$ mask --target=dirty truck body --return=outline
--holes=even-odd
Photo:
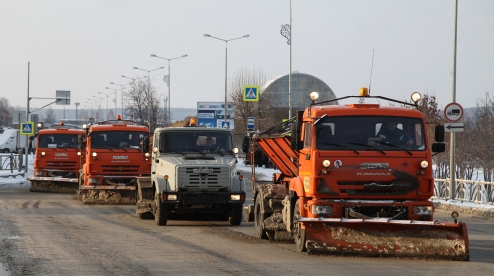
[[[381,106],[377,104],[351,104],[346,106],[330,105],[314,105],[299,113],[293,120],[259,134],[253,139],[271,159],[281,172],[273,175],[273,181],[265,182],[254,181],[253,188],[255,194],[254,221],[257,237],[274,239],[278,234],[288,232],[294,240],[298,251],[307,251],[314,254],[328,254],[407,257],[459,260],[469,260],[468,236],[466,226],[463,222],[438,222],[433,219],[434,204],[429,200],[433,193],[434,184],[430,145],[428,140],[425,121],[419,111],[408,108]],[[389,140],[381,132],[390,118],[399,123],[398,128],[404,130],[413,141],[410,145],[404,140]],[[443,137],[445,128],[438,127],[439,141],[431,146],[434,150],[440,152],[444,151]],[[291,123],[290,131],[285,127]]]
[[[87,126],[85,135],[80,138],[86,146],[82,151],[82,155],[86,161],[81,170],[79,181],[79,190],[78,198],[85,204],[136,204],[136,189],[137,177],[144,176],[149,176],[150,170],[150,159],[148,151],[148,147],[144,141],[149,141],[149,128],[139,125],[134,125],[132,121],[124,120],[113,120]]]
[[[78,136],[84,134],[84,131],[80,129],[72,129],[65,126],[61,125],[46,129],[40,129],[36,135],[36,157],[34,163],[34,172],[32,177],[28,177],[30,184],[30,191],[35,192],[47,192],[60,193],[77,194],[78,186],[79,171],[85,160],[79,155],[78,142]]]
[[[137,214],[141,219],[154,218],[158,225],[166,225],[168,219],[181,220],[227,220],[233,225],[239,225],[242,219],[243,205],[245,201],[245,184],[242,176],[237,172],[236,165],[237,161],[235,155],[236,150],[233,146],[232,130],[189,126],[191,127],[173,127],[156,129],[153,136],[151,177],[140,177],[138,181],[138,193]],[[207,146],[206,141],[209,137],[215,142],[211,147]]]

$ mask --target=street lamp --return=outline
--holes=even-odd
[[[97,99],[99,99],[99,109],[101,113],[101,103],[104,98],[95,96],[93,94],[92,98],[93,97]],[[107,109],[108,111],[108,108]]]
[[[115,89],[114,89],[107,87],[104,89],[110,89],[116,91],[114,92],[115,96],[114,102],[115,104],[115,113],[118,113],[117,108],[117,91],[119,90]],[[112,93],[111,92],[107,94],[107,93],[98,92],[99,94],[106,95],[107,97],[107,106],[108,104],[108,99],[109,95],[114,94]],[[107,120],[109,120],[108,115],[108,105],[107,108]],[[114,114],[115,117],[118,114]]]
[[[109,83],[112,84],[120,86],[121,90],[121,106],[122,106],[121,110],[122,120],[124,116],[123,112],[124,113],[123,109],[124,107],[123,108],[124,103],[123,96],[123,89],[124,89],[123,87],[127,85],[128,85],[130,84],[125,84],[123,85],[112,82]]]
[[[149,81],[149,74],[150,72],[162,69],[164,69],[164,67],[156,68],[158,69],[148,70],[142,69],[137,67],[133,67],[133,69],[141,70],[144,71],[148,72],[148,77],[147,75],[148,79],[148,83]]]
[[[170,87],[171,79],[170,64],[171,60],[187,57],[188,55],[186,54],[182,56],[169,59],[152,54],[151,53],[151,57],[155,57],[163,59],[168,60],[168,77],[167,79],[165,75],[164,81],[167,83],[168,89],[168,125],[171,125],[171,91],[170,93],[171,88]]]
[[[208,37],[223,41],[225,42],[225,109],[224,118],[225,124],[226,126],[227,118],[227,43],[230,41],[239,39],[244,38],[248,38],[249,36],[248,34],[241,37],[230,39],[227,40],[216,37],[214,37],[208,34],[204,34],[204,37]]]

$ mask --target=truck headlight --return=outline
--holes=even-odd
[[[332,206],[328,205],[312,205],[312,214],[317,214],[315,215],[324,214],[332,214]]]
[[[417,215],[432,215],[432,206],[415,206],[413,210],[414,214]]]
[[[88,183],[93,184],[99,184],[99,178],[88,178]]]
[[[424,160],[420,163],[421,168],[425,168],[424,169],[428,167],[429,164],[428,161]]]
[[[147,151],[145,154],[145,157],[149,157],[150,155]]]
[[[168,194],[167,196],[167,200],[172,201],[176,201],[178,198],[176,194]]]
[[[243,200],[243,196],[240,194],[231,194],[230,199],[232,201],[239,201]]]

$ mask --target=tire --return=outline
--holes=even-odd
[[[3,151],[3,153],[10,153],[10,150],[7,148],[6,147]]]
[[[255,205],[254,210],[254,224],[256,231],[256,237],[260,239],[268,239],[266,232],[263,227],[263,222],[265,218],[264,215],[262,208],[262,199],[260,194],[259,193],[256,197]]]
[[[232,215],[229,219],[230,224],[233,225],[240,225],[242,220],[243,210],[243,204],[233,204],[232,209]]]
[[[158,193],[156,193],[155,196],[155,221],[158,226],[164,226],[167,224],[168,214],[168,206],[161,201]]]
[[[305,252],[307,251],[306,244],[306,236],[305,229],[301,229],[300,224],[298,221],[298,217],[299,218],[301,213],[300,210],[299,201],[297,198],[297,201],[294,207],[294,213],[292,225],[292,235],[294,239],[297,251],[300,252]]]

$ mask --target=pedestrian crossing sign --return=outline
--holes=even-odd
[[[255,86],[246,85],[243,89],[243,100],[247,102],[249,101],[251,102],[255,102],[259,101],[260,91],[259,86]]]
[[[23,135],[34,135],[34,122],[30,121],[28,121],[24,123],[21,123],[20,134]]]
[[[230,123],[226,121],[222,121],[224,122],[221,122],[221,128],[228,129],[230,129]]]

